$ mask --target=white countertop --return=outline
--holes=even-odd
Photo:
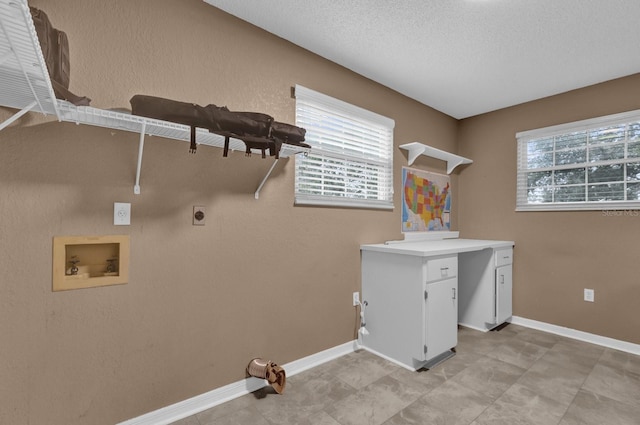
[[[365,244],[360,247],[362,251],[373,251],[418,256],[428,256],[454,254],[465,252],[477,251],[489,248],[496,249],[513,247],[515,243],[511,241],[464,239],[453,239],[413,241],[395,241],[379,244]]]

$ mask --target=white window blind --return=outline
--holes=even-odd
[[[295,87],[296,105],[296,125],[306,129],[305,142],[313,147],[307,157],[297,156],[295,170],[295,204],[300,205],[313,205],[393,209],[393,131],[395,124],[393,120],[298,85]]]
[[[516,210],[603,210],[640,209],[640,110],[518,133],[516,135],[518,146],[517,201]]]

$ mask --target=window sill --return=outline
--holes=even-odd
[[[533,204],[517,206],[515,210],[516,212],[537,211],[615,211],[640,210],[640,202],[625,202],[611,201],[609,202],[604,201],[600,202],[561,203],[551,204]]]
[[[393,211],[394,207],[393,202],[368,200],[363,200],[347,198],[333,198],[320,196],[304,195],[296,195],[294,205],[299,206],[333,207],[342,208],[352,208],[367,209],[386,210]]]

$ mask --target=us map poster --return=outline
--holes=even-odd
[[[451,193],[450,176],[403,167],[402,174],[402,232],[436,231],[450,231],[450,226]]]

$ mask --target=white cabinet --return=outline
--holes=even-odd
[[[426,287],[425,332],[425,360],[429,361],[449,352],[453,348],[457,345],[457,333],[458,313],[457,290],[457,278],[452,278],[438,282],[427,283]]]
[[[361,345],[366,349],[410,369],[417,369],[434,364],[450,356],[457,343],[457,324],[484,331],[494,328],[511,317],[513,242],[451,238],[453,239],[392,241],[382,244],[361,245],[362,285],[362,300],[368,303],[365,312],[366,332],[361,333]]]
[[[496,325],[500,325],[509,319],[512,315],[512,288],[513,284],[512,277],[512,273],[513,249],[505,249],[503,250],[496,250],[495,255],[496,268],[495,275],[495,289],[494,289],[496,300],[495,314],[496,318]]]
[[[366,328],[369,333],[362,336],[362,346],[409,369],[415,370],[446,357],[457,344],[457,301],[457,283],[458,261],[457,255],[428,257],[362,250],[362,300],[367,302],[366,313]]]
[[[512,315],[512,265],[507,265],[496,268],[495,292],[496,296],[496,325],[499,325],[507,321]]]
[[[459,323],[464,326],[483,331],[487,331],[496,327],[508,320],[512,315],[512,275],[513,247],[497,249],[489,248],[478,251],[460,253],[459,290]]]

